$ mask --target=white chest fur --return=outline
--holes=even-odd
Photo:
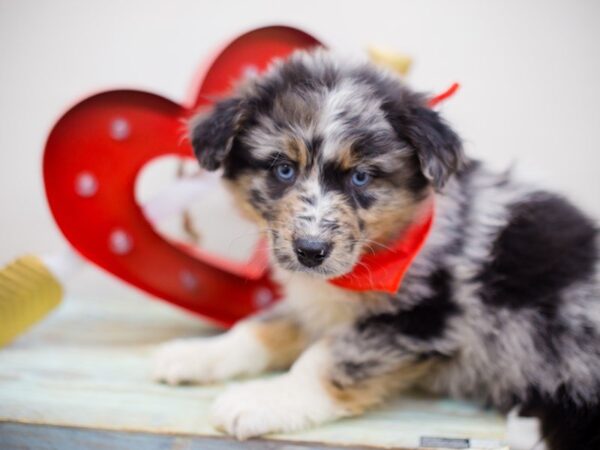
[[[303,324],[313,338],[317,338],[325,332],[352,322],[359,312],[363,310],[363,300],[360,294],[338,287],[324,280],[298,273],[294,274],[279,272],[274,275],[284,288],[286,302],[294,311],[296,316]]]

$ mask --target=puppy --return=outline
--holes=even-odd
[[[290,432],[343,417],[358,415],[407,387],[418,386],[437,393],[479,401],[505,411],[519,405],[522,413],[539,417],[543,434],[551,450],[600,449],[600,296],[597,224],[563,197],[517,180],[509,173],[495,173],[463,155],[460,138],[426,103],[425,97],[408,89],[396,76],[370,64],[344,61],[323,50],[298,53],[275,64],[262,76],[246,81],[231,95],[192,122],[190,137],[201,166],[209,170],[222,169],[224,181],[245,213],[259,223],[269,238],[274,269],[286,292],[284,300],[217,337],[178,341],[163,345],[156,358],[156,378],[171,383],[205,383],[289,369],[275,378],[248,382],[231,388],[217,399],[212,416],[217,427],[240,439],[276,432]],[[350,291],[327,281],[351,271],[363,254],[384,249],[418,218],[433,200],[436,216],[428,239],[407,273],[397,294]]]

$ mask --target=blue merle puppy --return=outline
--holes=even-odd
[[[161,346],[155,361],[156,378],[169,383],[202,383],[289,369],[281,376],[235,385],[217,399],[213,412],[214,425],[240,439],[275,432],[287,432],[362,413],[405,388],[416,386],[438,393],[485,402],[504,412],[518,405],[523,413],[539,417],[547,444],[552,450],[600,449],[600,299],[598,233],[597,224],[563,197],[513,178],[510,173],[496,173],[463,155],[460,138],[426,103],[425,97],[408,89],[395,75],[369,64],[342,60],[323,50],[298,53],[273,65],[265,74],[248,80],[191,124],[191,139],[201,166],[209,170],[223,169],[223,179],[246,214],[256,220],[269,236],[274,269],[286,292],[284,300],[217,337],[178,341]],[[433,197],[436,211],[432,232],[396,294],[348,291],[326,281],[351,271],[363,253],[388,245],[410,225]]]

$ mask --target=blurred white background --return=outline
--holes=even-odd
[[[462,83],[460,94],[443,106],[443,112],[464,138],[469,152],[501,167],[517,160],[526,172],[539,172],[595,215],[600,217],[600,163],[600,114],[596,111],[600,101],[600,1],[509,1],[483,2],[478,0],[442,1],[319,1],[145,0],[83,2],[75,0],[0,0],[0,259],[2,263],[24,252],[55,251],[63,242],[46,207],[41,176],[41,156],[47,132],[66,107],[89,93],[116,87],[134,87],[158,93],[177,101],[183,99],[197,66],[217,48],[240,33],[254,27],[272,24],[288,24],[305,29],[333,48],[356,52],[371,44],[388,46],[411,55],[416,60],[408,80],[417,88],[437,93],[455,80]]]

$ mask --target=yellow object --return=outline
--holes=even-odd
[[[367,49],[370,58],[373,62],[396,72],[403,76],[407,74],[412,64],[412,59],[408,56],[386,48],[372,46]]]
[[[39,258],[32,256],[24,256],[19,258],[0,270],[0,346],[4,345],[38,321],[59,304],[62,298],[63,290],[61,285]]]

